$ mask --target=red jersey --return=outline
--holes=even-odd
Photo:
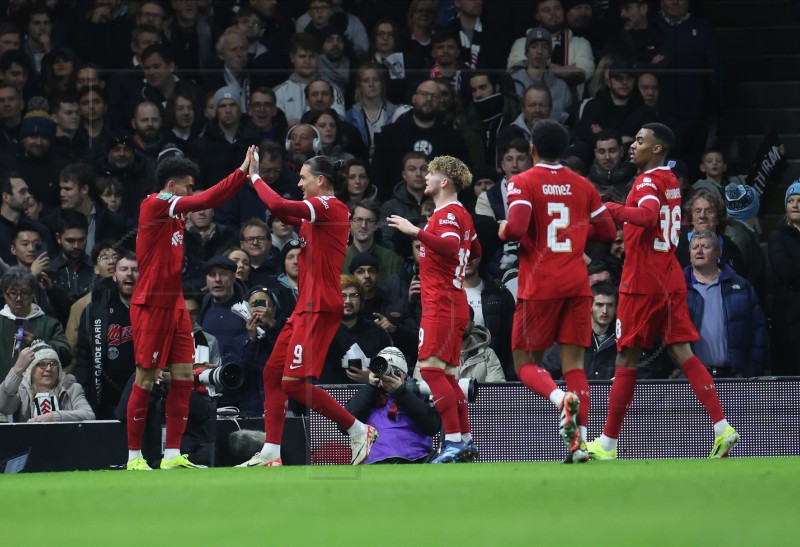
[[[318,311],[343,313],[340,278],[350,231],[349,216],[349,207],[333,196],[320,196],[303,201],[310,210],[310,220],[302,219],[299,235],[302,247],[298,258],[299,272],[297,304],[295,308],[296,312]]]
[[[629,207],[638,207],[648,200],[655,200],[659,206],[659,222],[655,228],[646,228],[626,222],[623,227],[623,235],[625,250],[625,258],[619,292],[631,294],[653,294],[686,291],[686,285],[682,270],[675,256],[675,252],[679,239],[681,223],[681,195],[678,181],[669,167],[661,166],[645,172],[637,177],[625,203]]]
[[[605,208],[595,187],[583,177],[560,165],[540,164],[514,177],[508,183],[509,218],[517,207],[531,207],[531,218],[526,232],[520,240],[519,258],[518,298],[530,300],[540,300],[591,295],[586,265],[583,256],[592,218],[603,212]]]
[[[422,307],[430,313],[444,312],[450,315],[454,303],[460,306],[462,301],[467,302],[463,284],[466,266],[473,250],[477,245],[477,239],[471,216],[460,202],[450,202],[435,210],[426,224],[424,231],[436,237],[453,237],[459,241],[458,252],[446,257],[420,243],[419,256],[421,296]]]
[[[136,244],[136,252],[140,275],[135,286],[131,302],[134,304],[167,308],[184,307],[181,275],[184,255],[183,242],[186,218],[186,213],[218,206],[236,193],[247,178],[241,171],[237,169],[221,182],[206,190],[191,196],[177,196],[164,191],[147,196],[140,205],[139,225]]]

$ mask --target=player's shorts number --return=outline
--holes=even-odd
[[[419,330],[418,337],[418,349],[421,349],[423,344],[424,336],[424,331],[421,327]]]
[[[302,364],[302,360],[303,348],[300,344],[297,344],[294,348],[293,352],[294,356],[294,358],[292,362],[294,364]]]
[[[563,242],[558,240],[558,230],[563,229],[568,227],[570,223],[570,209],[563,203],[548,203],[548,215],[555,218],[548,224],[547,231],[547,246],[554,252],[572,252],[572,240],[566,237]]]
[[[662,234],[662,238],[656,237],[654,241],[654,250],[662,252],[668,252],[671,244],[672,247],[677,247],[679,240],[679,233],[681,221],[681,211],[680,206],[674,206],[671,211],[668,205],[665,205],[660,208],[659,214],[659,218]]]

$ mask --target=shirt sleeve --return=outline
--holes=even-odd
[[[169,215],[174,217],[180,214],[217,207],[235,195],[246,180],[246,175],[238,168],[227,177],[210,188],[191,196],[176,196],[170,202]]]
[[[282,219],[293,217],[296,219],[305,219],[313,222],[315,214],[314,208],[306,201],[300,202],[283,198],[279,195],[265,182],[260,177],[254,180],[253,186],[260,198],[272,213]],[[298,225],[296,222],[292,225]]]

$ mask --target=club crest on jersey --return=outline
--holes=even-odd
[[[180,231],[176,231],[172,234],[171,241],[172,246],[181,246],[183,242],[183,235]]]
[[[511,180],[508,184],[507,189],[507,193],[509,196],[513,195],[517,195],[521,194],[521,190],[514,185],[516,184],[512,181]]]

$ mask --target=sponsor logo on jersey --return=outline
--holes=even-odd
[[[172,234],[171,241],[172,246],[181,246],[183,242],[183,234],[178,230]]]
[[[516,184],[512,181],[511,180],[508,184],[507,189],[507,193],[509,196],[513,195],[517,195],[521,194],[521,190],[514,185]]]
[[[542,191],[544,195],[554,195],[561,196],[572,195],[571,188],[571,184],[555,185],[546,184],[542,186]]]
[[[657,191],[657,188],[650,178],[645,178],[642,183],[641,183],[636,186],[636,190],[640,190],[640,189],[648,187],[652,189]]]
[[[446,219],[439,219],[438,224],[441,225],[450,225],[455,227],[460,228],[460,227],[459,223],[455,220],[454,219],[452,220],[448,218]]]

